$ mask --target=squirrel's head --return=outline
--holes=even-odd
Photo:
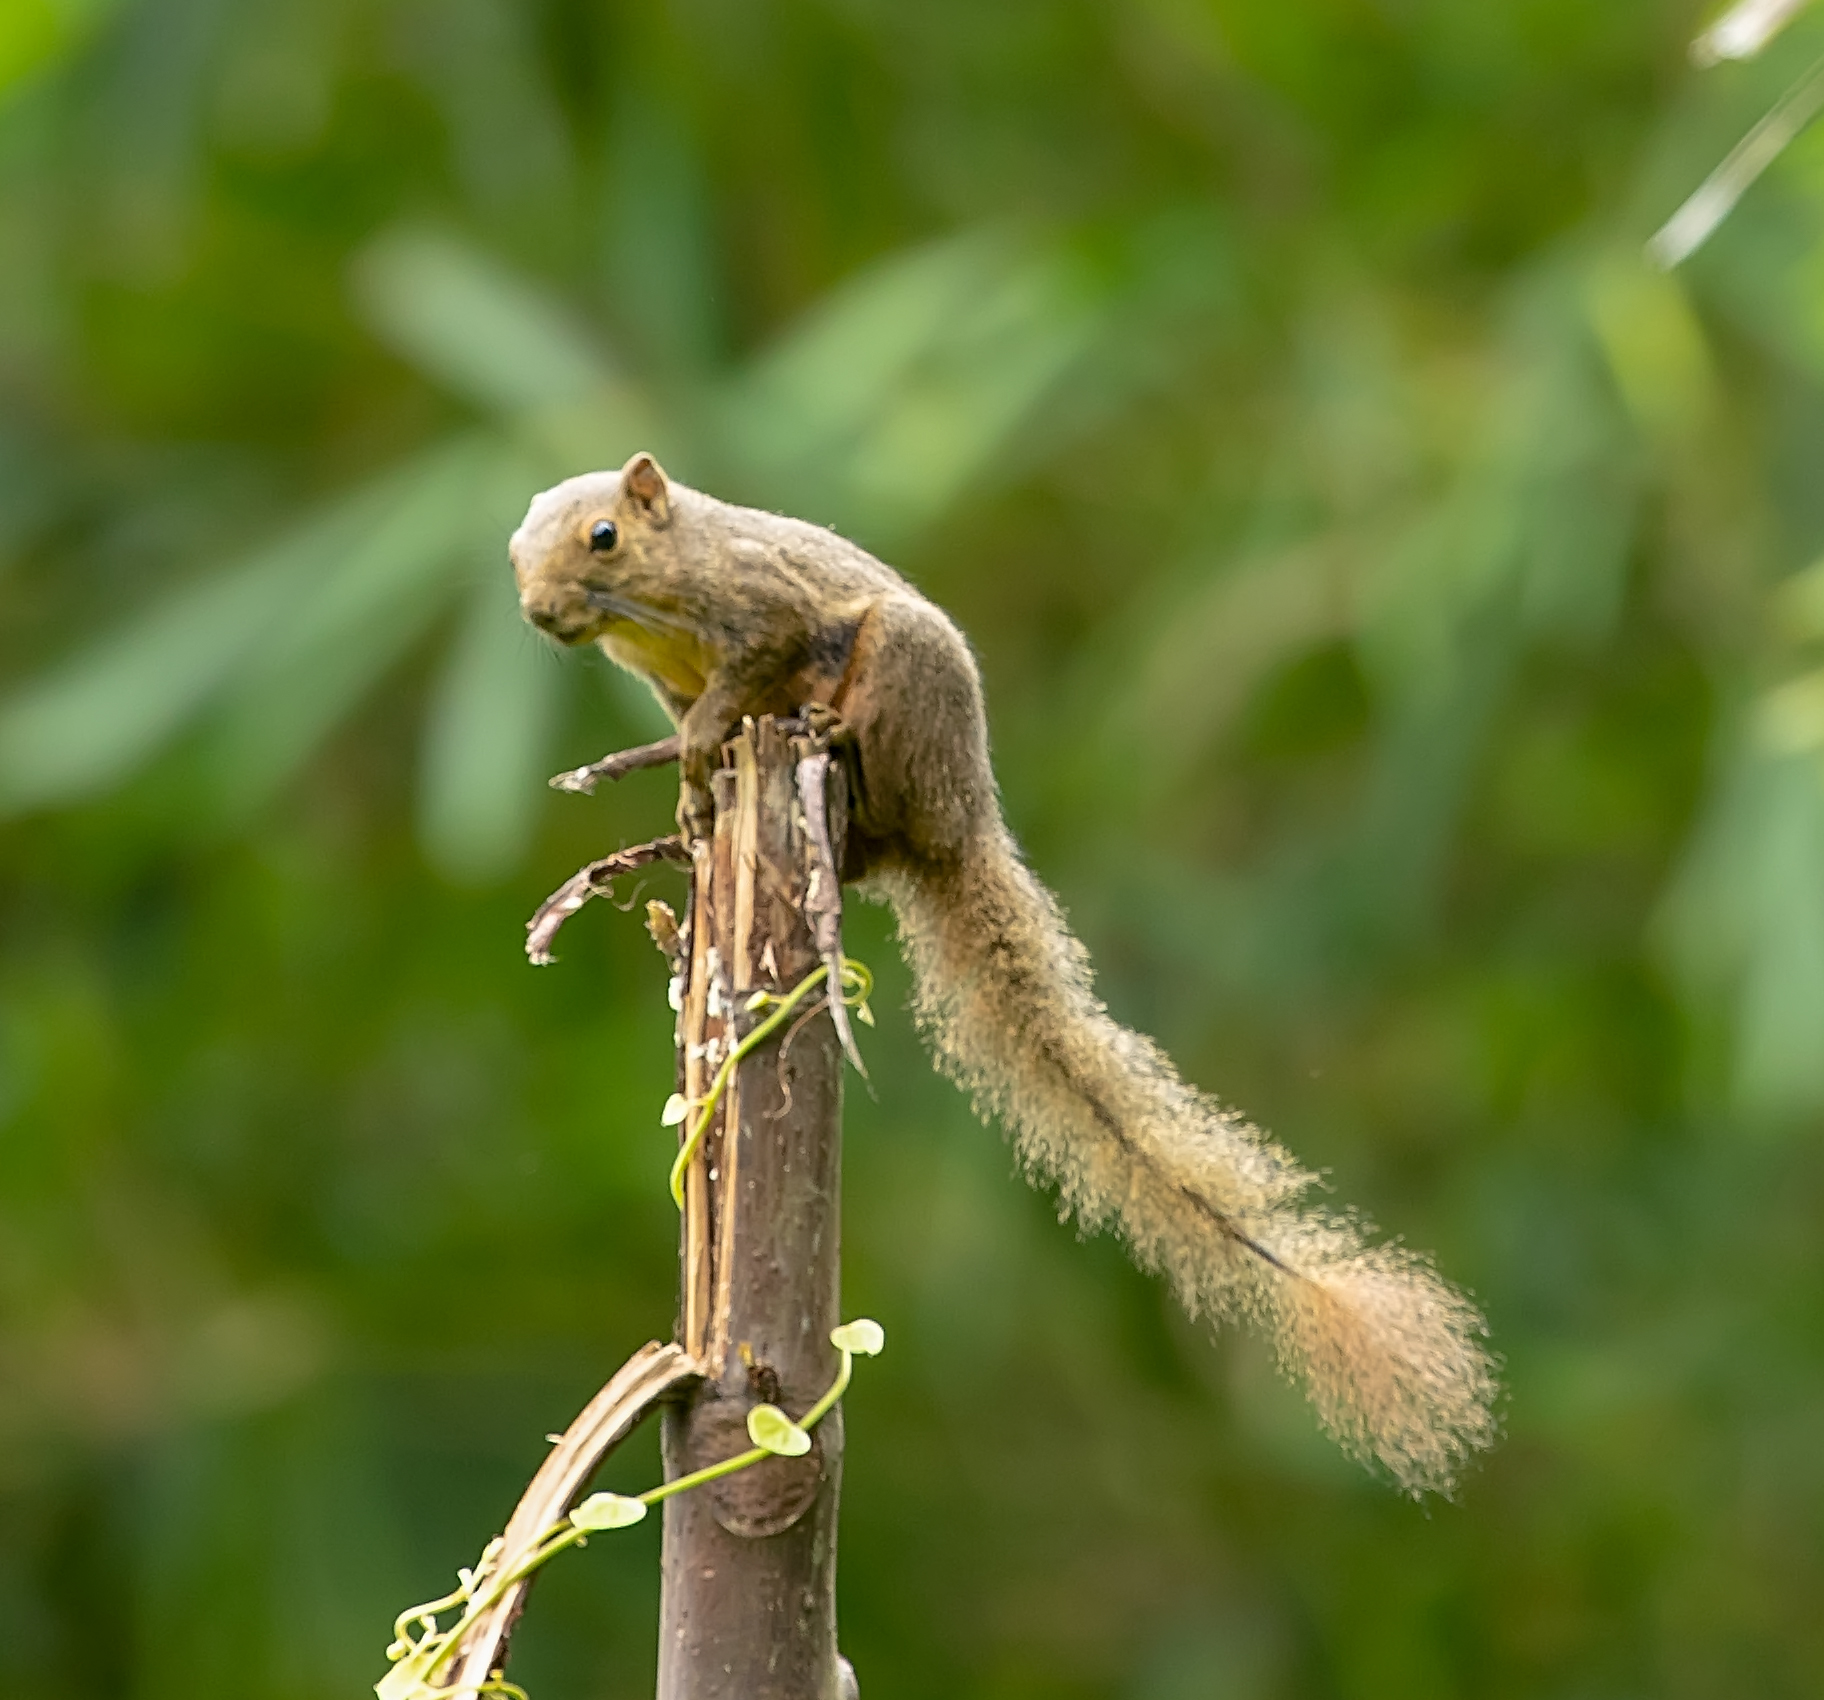
[[[616,472],[596,472],[573,477],[536,496],[508,544],[525,618],[558,641],[571,646],[593,641],[611,625],[630,616],[637,589],[663,573],[672,540],[666,536],[673,522],[672,490],[666,475],[651,454],[640,452]]]

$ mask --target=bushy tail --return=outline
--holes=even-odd
[[[1087,953],[1068,931],[1055,899],[1028,870],[1004,828],[985,833],[960,865],[878,873],[873,882],[892,903],[916,983],[916,1012],[945,1070],[971,1093],[979,1111],[1002,1118],[1030,1175],[1057,1182],[1063,1202],[1087,1229],[1115,1224],[1142,1266],[1167,1272],[1190,1313],[1252,1321],[1271,1337],[1283,1370],[1304,1381],[1323,1422],[1350,1452],[1381,1461],[1406,1491],[1447,1490],[1465,1456],[1492,1441],[1495,1384],[1478,1310],[1420,1257],[1395,1245],[1368,1246],[1354,1221],[1297,1207],[1314,1178],[1254,1127],[1186,1084],[1156,1044],[1112,1021],[1092,991]]]

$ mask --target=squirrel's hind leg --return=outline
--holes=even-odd
[[[858,823],[868,838],[917,862],[955,860],[986,820],[997,817],[980,681],[975,662],[961,633],[936,606],[908,593],[877,602],[859,635],[856,652],[837,708],[854,735],[863,808]]]

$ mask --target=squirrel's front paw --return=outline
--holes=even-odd
[[[808,731],[814,736],[821,737],[833,746],[853,742],[853,734],[838,712],[830,706],[819,703],[809,703],[800,708],[800,717]]]
[[[712,836],[714,824],[713,798],[710,788],[685,781],[682,786],[676,817],[681,837],[686,848]]]

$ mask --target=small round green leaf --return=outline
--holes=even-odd
[[[755,1445],[782,1456],[799,1456],[808,1452],[812,1443],[809,1434],[795,1423],[777,1406],[763,1403],[754,1407],[747,1416],[748,1432]]]
[[[870,1356],[877,1355],[884,1349],[885,1338],[882,1326],[872,1319],[863,1317],[850,1321],[833,1330],[830,1337],[833,1344],[839,1349],[853,1354]]]
[[[599,1492],[589,1496],[570,1512],[570,1521],[577,1528],[591,1531],[615,1529],[637,1523],[645,1518],[649,1507],[641,1500],[607,1492]]]

